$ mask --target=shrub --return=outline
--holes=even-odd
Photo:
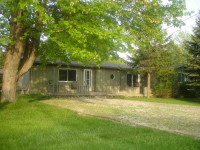
[[[165,82],[160,82],[155,84],[153,88],[153,92],[154,96],[159,97],[164,97],[165,98],[173,96],[172,95],[172,83],[169,81],[163,81]]]
[[[176,96],[177,97],[189,98],[193,98],[198,96],[197,92],[189,86],[190,85],[186,82],[179,84]]]

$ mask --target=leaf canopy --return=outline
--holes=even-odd
[[[11,29],[13,23],[19,23],[23,24],[23,32],[21,37],[26,43],[26,40],[33,41],[40,35],[40,45],[37,51],[37,56],[41,58],[44,62],[49,59],[53,61],[59,59],[68,63],[72,60],[75,60],[87,63],[91,61],[100,62],[119,51],[133,51],[133,45],[145,46],[154,41],[159,42],[163,42],[163,37],[167,34],[162,28],[163,24],[178,26],[182,24],[179,17],[180,17],[188,13],[183,11],[185,10],[185,0],[168,0],[168,4],[163,4],[162,0],[130,0],[124,1],[102,0],[92,1],[94,0],[2,0],[0,3],[0,24],[1,28],[0,39],[0,43],[2,47],[6,47],[8,43],[14,44],[15,41],[11,38],[13,33]],[[24,46],[24,53],[26,50],[26,46]],[[21,11],[21,15],[17,14]],[[10,19],[14,17],[14,21]]]

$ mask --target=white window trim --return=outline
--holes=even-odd
[[[92,91],[92,86],[93,88],[92,83],[92,69],[84,69],[83,72],[83,84],[85,87],[85,71],[91,71],[91,87],[89,87],[89,91]]]
[[[71,69],[63,68],[59,68],[58,71],[58,82],[70,82],[68,83],[72,82],[76,82],[77,80],[77,69]],[[59,78],[59,70],[75,70],[76,72],[76,81],[60,81]],[[68,76],[67,75],[67,77],[68,77]]]

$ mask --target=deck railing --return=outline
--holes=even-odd
[[[49,96],[50,95],[57,95],[55,94],[59,95],[72,94],[88,94],[89,92],[89,88],[88,86],[78,85],[77,88],[72,87],[69,83],[69,85],[57,84],[48,84],[48,88],[47,88]]]

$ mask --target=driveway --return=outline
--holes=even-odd
[[[126,124],[134,126],[141,126],[148,127],[171,132],[175,132],[181,134],[190,135],[197,138],[200,138],[200,107],[196,106],[192,106],[172,104],[168,104],[149,102],[133,101],[127,100],[105,99],[93,99],[95,98],[89,99],[78,98],[74,99],[53,99],[41,101],[44,103],[57,106],[62,108],[66,108],[77,112],[82,115],[93,116],[112,120]]]

